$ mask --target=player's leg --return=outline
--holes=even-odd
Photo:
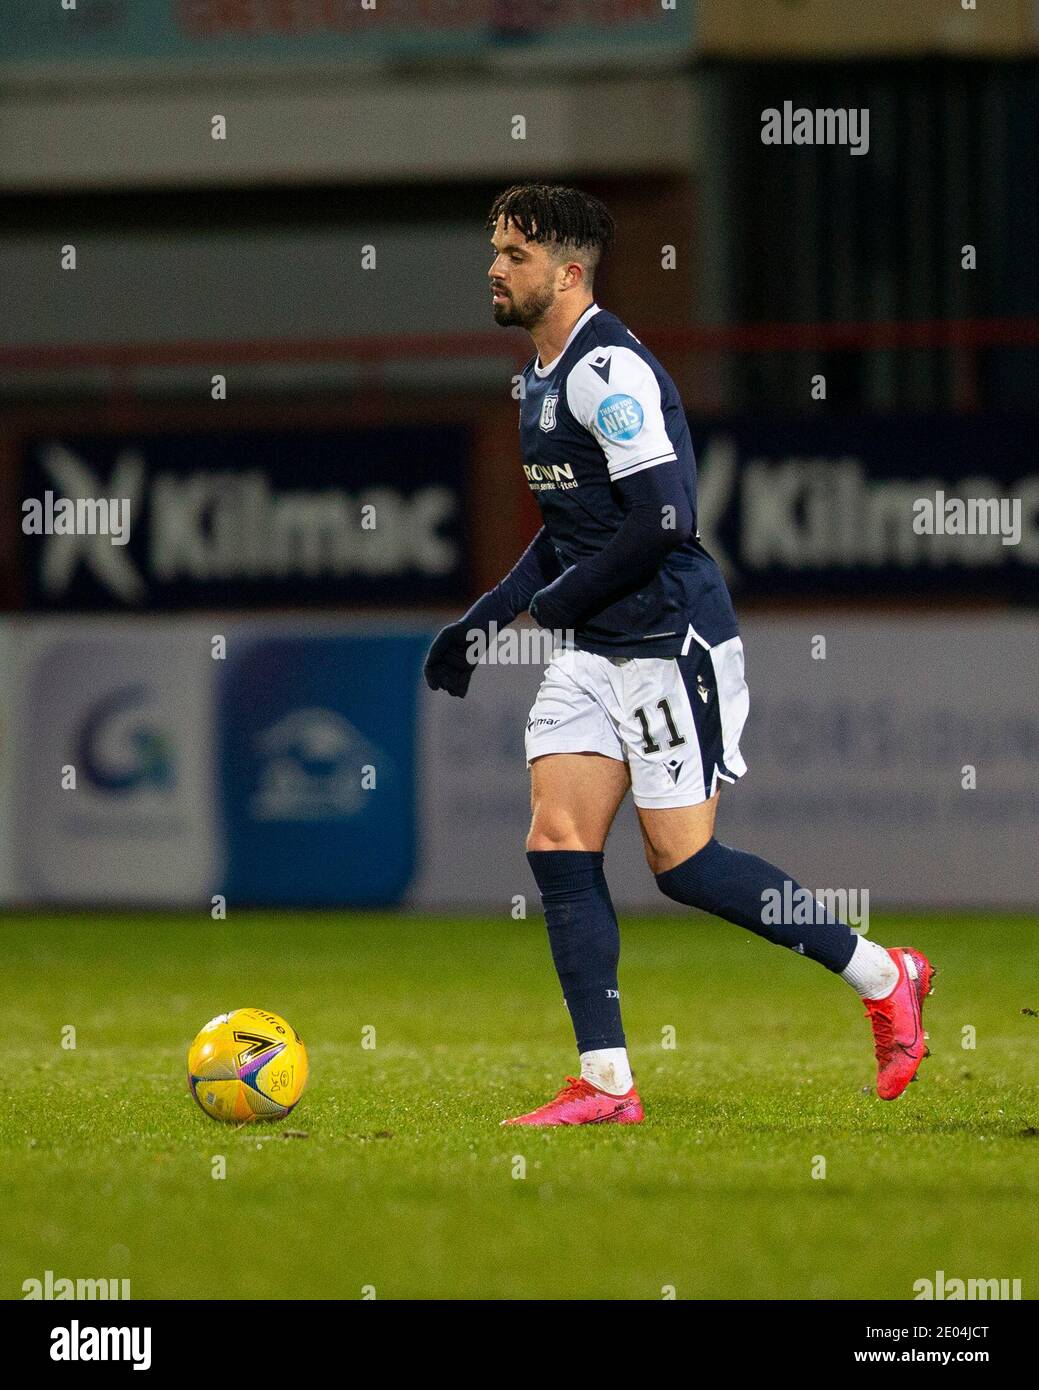
[[[713,835],[718,792],[710,801],[697,806],[637,808],[648,862],[662,893],[676,901],[705,910],[744,927],[778,945],[786,946],[840,974],[847,971],[861,942],[867,958],[857,969],[868,987],[879,985],[886,993],[894,983],[892,962],[886,951],[859,937],[820,906],[810,922],[799,920],[806,913],[787,910],[786,904],[802,904],[808,901],[798,883],[790,875],[756,855],[721,844]]]
[[[774,902],[800,901],[799,886],[790,876],[757,856],[719,844],[713,835],[720,780],[733,782],[746,771],[738,744],[749,705],[740,640],[735,638],[712,649],[692,644],[690,652],[674,660],[637,661],[626,671],[627,701],[633,711],[627,727],[634,795],[648,861],[662,892],[674,900],[706,910],[806,955],[838,972],[846,970],[860,940],[848,927],[832,918],[803,925],[790,920],[792,913],[768,910]],[[892,965],[886,954],[877,948],[874,968],[886,973]]]
[[[637,807],[640,828],[647,862],[655,876],[681,862],[707,845],[713,836],[720,793],[717,789],[713,795],[701,802],[686,806],[670,808],[666,811]]]
[[[906,948],[886,948],[853,932],[803,889],[790,875],[756,855],[721,844],[712,834],[705,840],[706,825],[702,818],[685,814],[701,808],[643,809],[638,810],[649,864],[663,893],[677,901],[715,914],[821,963],[852,986],[864,1002],[873,1028],[878,1069],[877,1090],[882,1099],[896,1099],[915,1076],[919,1064],[927,1053],[922,1022],[923,1000],[932,988],[933,966],[921,952]]]
[[[553,960],[574,1031],[583,1079],[613,1094],[626,1094],[633,1086],[622,1023],[618,977],[620,945],[619,927],[604,871],[604,848],[609,829],[630,785],[627,764],[597,753],[553,754],[537,758],[531,765],[532,822],[527,839],[527,857],[540,891]]]
[[[888,950],[853,932],[806,892],[790,875],[756,855],[721,844],[713,835],[718,780],[734,780],[746,770],[737,744],[748,705],[740,644],[737,638],[719,648],[697,651],[672,663],[641,663],[628,675],[636,745],[630,752],[633,788],[648,861],[662,892],[676,901],[708,911],[821,963],[848,982],[866,1002],[877,1044],[879,1093],[887,1099],[901,1093],[925,1054],[921,1017],[922,998],[929,992],[932,966],[918,951]]]
[[[531,762],[531,824],[526,843],[527,852],[602,852],[615,816],[630,786],[627,762],[594,752],[558,753],[538,756]]]
[[[580,1077],[568,1081],[555,1100],[512,1123],[542,1124],[635,1121],[643,1117],[630,1069],[622,1023],[618,977],[620,942],[619,928],[604,872],[604,847],[611,824],[630,784],[625,762],[595,753],[556,753],[536,758],[531,765],[532,822],[527,841],[527,857],[540,891],[552,956],[575,1036],[580,1062]]]
[[[603,868],[604,847],[612,822],[630,784],[624,749],[605,712],[609,700],[590,688],[603,677],[601,660],[575,651],[556,658],[549,667],[528,721],[527,756],[531,772],[532,821],[527,841],[528,860],[541,894],[552,956],[575,1034],[580,1060],[580,1077],[571,1078],[553,1101],[508,1123],[533,1124],[632,1123],[643,1117],[630,1072],[621,1018],[618,980],[619,930]]]

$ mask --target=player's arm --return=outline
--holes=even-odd
[[[583,620],[637,589],[651,578],[670,550],[686,542],[695,530],[691,506],[680,476],[675,450],[667,434],[657,380],[646,361],[625,347],[602,347],[588,354],[569,374],[566,399],[573,416],[591,432],[602,448],[610,478],[620,496],[625,515],[620,527],[600,552],[576,564],[534,596],[529,612],[541,625],[555,630],[579,626]]]
[[[559,630],[581,626],[582,621],[642,586],[654,575],[669,552],[686,541],[693,533],[692,510],[681,481],[674,459],[637,473],[616,483],[625,507],[625,518],[604,549],[566,570],[560,577],[538,592],[530,602],[530,613],[542,627]]]
[[[488,633],[493,622],[500,629],[513,622],[518,615],[526,610],[534,594],[548,585],[560,575],[560,566],[553,546],[543,526],[513,568],[496,586],[478,599],[461,619],[441,630],[432,644],[424,664],[424,675],[431,689],[443,689],[460,698],[466,695],[474,667],[469,659],[473,633]]]

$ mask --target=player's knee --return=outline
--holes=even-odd
[[[533,851],[583,850],[595,847],[583,843],[576,826],[572,820],[565,818],[556,818],[536,819],[532,825],[526,840],[526,850]]]
[[[646,843],[646,859],[659,889],[665,896],[687,905],[700,906],[710,898],[711,875],[715,864],[714,846],[718,845],[711,835],[705,839],[699,836],[690,840],[680,848],[670,847],[657,853],[650,844]]]
[[[669,846],[658,849],[647,845],[645,851],[646,862],[651,872],[656,876],[664,874],[677,867],[690,861],[706,847],[710,840],[710,836],[694,838],[679,846]]]
[[[653,875],[659,875],[674,866],[666,853],[657,851],[646,845],[645,856],[648,867]]]
[[[712,841],[715,821],[716,797],[701,806],[660,812],[640,811],[640,821],[646,861],[651,872],[656,876],[664,874],[693,859]],[[702,861],[697,861],[698,869]]]

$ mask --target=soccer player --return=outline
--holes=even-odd
[[[527,722],[526,754],[532,785],[532,819],[526,853],[543,901],[551,951],[577,1040],[581,1068],[546,1105],[501,1123],[531,1125],[640,1122],[644,1117],[625,1046],[618,983],[619,929],[603,868],[605,840],[622,799],[632,789],[648,863],[662,894],[713,913],[817,962],[849,984],[864,1001],[874,1035],[879,1097],[892,1100],[904,1091],[926,1053],[921,1010],[935,970],[918,949],[883,947],[856,934],[826,911],[765,911],[765,903],[804,903],[806,894],[780,868],[713,838],[720,783],[733,783],[747,771],[738,742],[749,709],[741,640],[727,585],[696,531],[696,461],[676,386],[655,358],[621,322],[592,299],[596,266],[613,239],[613,219],[601,201],[568,187],[530,183],[504,191],[489,210],[494,256],[489,273],[493,317],[500,325],[526,328],[537,352],[524,369],[519,429],[525,472],[545,523],[508,575],[433,641],[424,666],[428,686],[464,698],[472,675],[473,634],[505,626],[524,611],[553,634],[554,651]]]

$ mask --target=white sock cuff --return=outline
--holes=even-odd
[[[581,1077],[600,1089],[615,1095],[623,1095],[632,1088],[633,1080],[626,1048],[618,1047],[590,1051],[580,1054],[581,1070]]]
[[[891,993],[898,981],[898,966],[887,950],[878,944],[859,935],[850,963],[841,974],[841,978],[854,988],[861,998],[880,999]]]

